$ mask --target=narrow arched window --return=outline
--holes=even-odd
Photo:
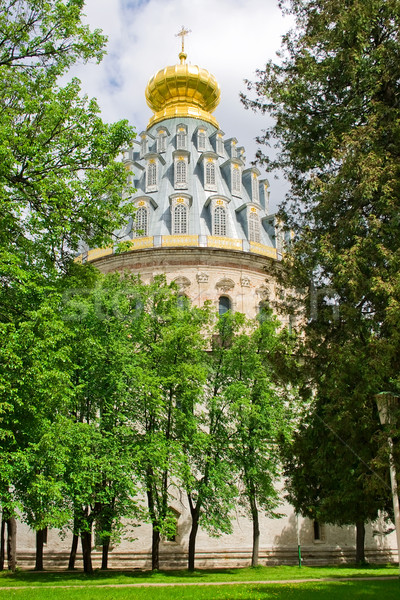
[[[186,130],[183,128],[179,128],[177,134],[177,149],[180,150],[185,150],[187,146],[187,137]]]
[[[148,151],[148,141],[145,135],[141,139],[141,155],[142,157],[146,155]]]
[[[147,185],[148,187],[157,185],[157,166],[155,162],[151,162],[148,164],[147,173]]]
[[[179,204],[174,207],[174,213],[173,211],[174,219],[174,234],[187,234],[187,207],[182,204]]]
[[[231,303],[230,299],[226,296],[220,296],[219,301],[218,311],[220,316],[224,314],[230,310],[231,308]]]
[[[254,173],[251,181],[252,197],[253,202],[259,202],[259,188],[258,179],[256,175]]]
[[[167,137],[165,133],[166,132],[160,132],[157,138],[157,150],[159,153],[167,151],[166,150],[166,143]]]
[[[250,213],[249,218],[249,241],[260,243],[260,225],[258,215],[255,213]]]
[[[141,207],[137,210],[136,215],[135,227],[136,233],[136,237],[148,236],[148,209],[144,207]]]
[[[232,192],[240,193],[241,191],[241,177],[240,168],[236,165],[234,165],[232,172]]]
[[[216,207],[214,211],[214,230],[213,234],[216,236],[226,236],[227,234],[226,212],[225,208],[221,207]]]
[[[176,184],[185,184],[187,179],[187,174],[186,161],[184,160],[178,160],[176,163]]]
[[[216,181],[215,172],[215,164],[211,161],[206,163],[206,171],[205,184],[208,185],[215,185],[215,179]]]
[[[205,151],[206,149],[206,134],[204,130],[199,130],[198,133],[198,150],[201,151]]]

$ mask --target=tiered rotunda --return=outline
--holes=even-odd
[[[146,100],[153,113],[147,127],[124,153],[123,161],[129,173],[130,182],[136,190],[133,196],[136,212],[126,229],[119,232],[119,239],[129,242],[129,250],[117,254],[114,248],[90,249],[82,254],[82,260],[93,262],[103,272],[119,270],[140,273],[144,283],[157,274],[165,274],[168,281],[174,280],[185,294],[196,304],[201,305],[206,300],[212,300],[221,313],[229,309],[241,311],[250,317],[254,317],[265,294],[275,295],[274,283],[266,287],[266,274],[274,261],[279,260],[285,236],[274,215],[269,214],[269,184],[257,168],[245,166],[245,150],[234,137],[227,138],[212,113],[220,100],[220,89],[214,76],[202,68],[188,64],[182,47],[180,63],[160,70],[150,80],[146,89]]]

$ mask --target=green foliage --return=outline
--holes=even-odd
[[[279,503],[278,493],[273,486],[279,476],[280,468],[278,446],[288,435],[291,429],[291,414],[287,402],[294,402],[294,394],[287,382],[283,382],[278,375],[276,365],[278,355],[286,359],[288,348],[286,341],[286,332],[278,332],[279,323],[270,310],[265,308],[258,324],[246,323],[246,329],[241,329],[229,348],[227,358],[229,383],[226,388],[225,395],[229,402],[229,417],[235,428],[231,440],[234,461],[244,486],[243,499],[248,512],[254,517],[259,507],[270,516],[276,516],[274,510]]]
[[[295,20],[295,28],[285,36],[279,63],[269,62],[249,89],[255,92],[255,99],[243,98],[247,106],[269,113],[275,121],[259,142],[276,143],[278,154],[271,162],[260,155],[271,167],[281,167],[291,184],[290,195],[281,209],[281,216],[296,235],[293,245],[288,250],[281,273],[288,288],[297,288],[296,298],[304,303],[305,339],[297,348],[303,364],[303,398],[309,402],[312,389],[316,398],[287,455],[291,500],[305,513],[321,513],[328,522],[348,523],[357,516],[367,519],[373,518],[378,508],[385,508],[388,490],[385,473],[376,470],[378,417],[373,394],[383,391],[399,392],[399,242],[398,229],[400,189],[400,113],[399,60],[400,2],[373,0],[289,0],[282,3]],[[329,476],[338,487],[337,493],[329,481]]]
[[[83,286],[94,277],[90,270],[80,270],[70,262],[80,242],[99,245],[112,243],[113,233],[131,214],[131,205],[121,202],[121,195],[127,186],[125,170],[116,159],[121,148],[134,134],[125,121],[108,125],[101,120],[96,101],[81,95],[78,79],[61,84],[71,66],[77,61],[100,60],[104,53],[105,37],[82,23],[83,0],[1,0],[0,5],[0,272],[2,286],[0,292],[0,360],[7,366],[0,373],[1,461],[1,500],[4,510],[12,514],[17,500],[28,524],[36,529],[46,525],[63,525],[72,514],[64,479],[67,456],[55,437],[51,438],[60,454],[54,455],[49,441],[58,418],[70,416],[72,403],[82,396],[82,388],[76,378],[80,368],[75,361],[78,333],[66,319],[68,299],[67,286]],[[62,281],[62,274],[69,273],[69,280]]]
[[[121,148],[134,134],[125,121],[109,125],[102,122],[96,101],[80,95],[80,83],[76,78],[61,87],[60,78],[76,60],[102,59],[105,39],[97,30],[92,32],[81,21],[84,2],[80,0],[3,0],[0,9],[0,103],[1,107],[0,130],[0,204],[1,208],[0,267],[5,291],[18,297],[21,283],[26,286],[28,278],[46,272],[48,277],[54,266],[64,268],[81,240],[96,245],[111,243],[113,231],[131,214],[131,206],[121,203],[121,193],[126,185],[126,175],[122,165],[115,160]],[[10,301],[5,306],[14,306]]]

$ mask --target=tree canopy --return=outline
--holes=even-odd
[[[93,32],[82,22],[83,0],[2,0],[0,4],[0,220],[0,261],[3,293],[13,296],[28,280],[27,272],[49,273],[54,266],[64,268],[82,240],[94,246],[111,242],[113,232],[130,213],[132,207],[121,202],[121,193],[127,182],[122,164],[115,160],[123,144],[132,139],[133,131],[124,120],[109,126],[101,120],[97,103],[80,94],[80,82],[75,78],[63,85],[60,79],[76,61],[100,60],[104,52],[105,37],[97,30]]]
[[[283,39],[278,61],[269,61],[254,83],[248,82],[249,97],[243,97],[246,106],[272,115],[274,122],[259,138],[260,144],[275,145],[276,156],[268,159],[260,149],[258,159],[269,167],[282,169],[290,184],[290,190],[279,214],[295,235],[292,246],[287,248],[281,273],[288,288],[296,288],[294,299],[302,302],[305,336],[299,348],[303,366],[304,397],[310,399],[312,393],[317,401],[311,402],[307,425],[302,429],[303,439],[297,439],[297,451],[318,439],[318,429],[325,427],[318,467],[321,476],[335,464],[336,482],[345,484],[339,458],[346,443],[366,464],[358,463],[352,484],[358,484],[351,493],[348,483],[342,488],[348,499],[346,514],[350,512],[350,500],[357,487],[359,496],[369,477],[377,449],[371,441],[380,426],[373,396],[380,391],[399,392],[400,273],[399,269],[400,147],[400,0],[282,0],[281,7],[295,18],[295,26]],[[333,442],[336,456],[326,450]],[[383,483],[380,491],[383,496],[389,492]],[[335,441],[328,428],[338,434]],[[364,454],[366,443],[370,454]],[[381,496],[381,509],[386,502]]]

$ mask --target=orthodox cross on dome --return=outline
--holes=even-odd
[[[181,37],[182,43],[182,48],[180,54],[179,52],[179,57],[182,65],[183,63],[184,65],[185,60],[187,57],[187,55],[184,50],[184,40],[185,36],[192,32],[191,31],[190,29],[184,29],[186,28],[182,25],[181,31],[176,34],[175,33],[175,37]]]
[[[181,52],[184,53],[184,40],[185,36],[192,32],[191,31],[190,29],[185,29],[185,28],[182,24],[182,27],[180,31],[176,34],[175,33],[175,37],[181,37],[182,44],[182,48]]]

